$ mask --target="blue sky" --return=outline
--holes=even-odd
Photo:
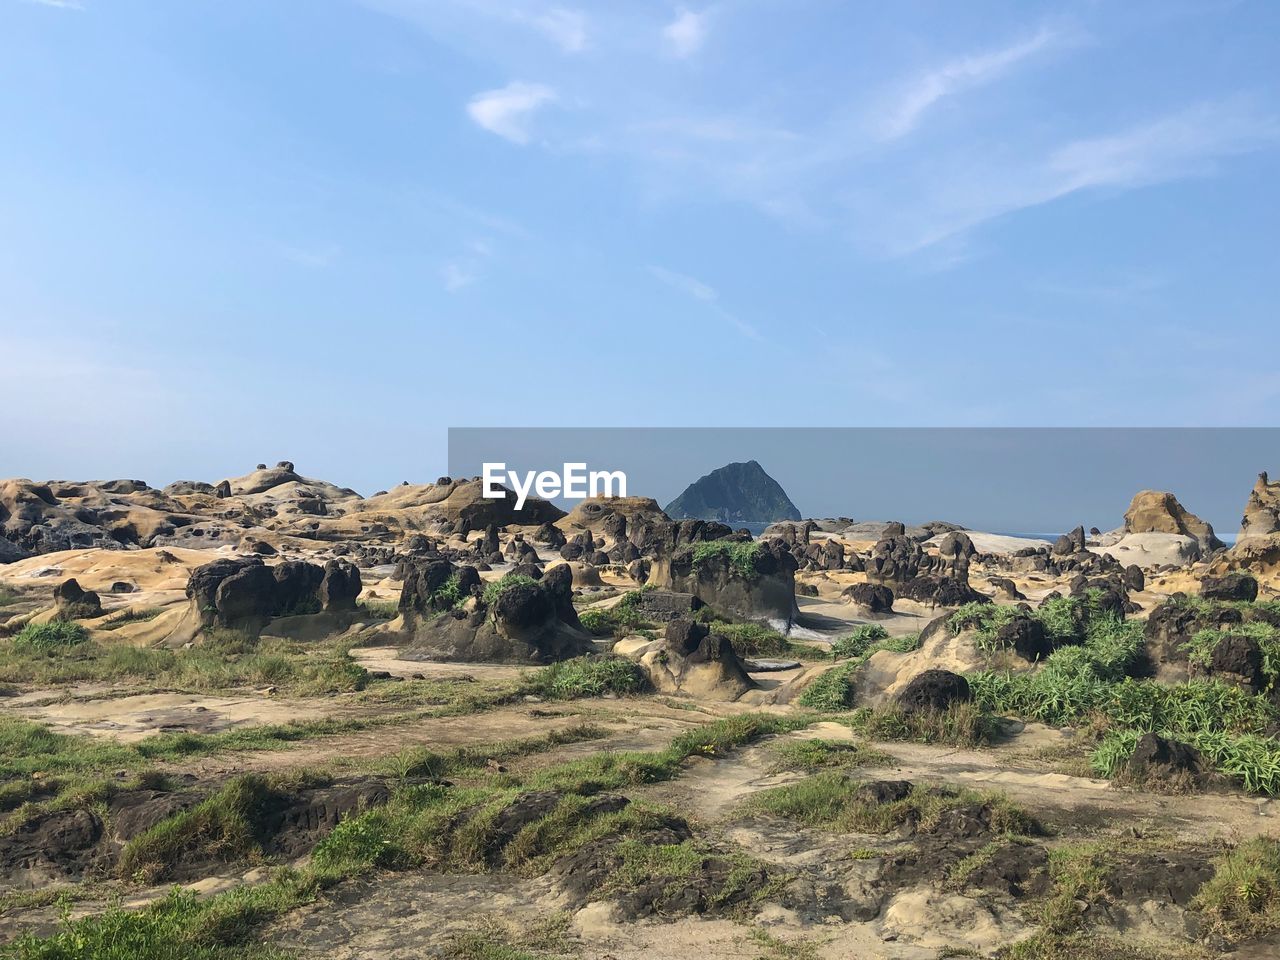
[[[1280,6],[1269,2],[841,3],[825,0],[576,3],[572,0],[0,0],[0,338],[7,359],[0,380],[0,475],[219,479],[277,459],[365,491],[443,473],[449,425],[1273,425],[1280,392],[1277,309],[1280,116]]]

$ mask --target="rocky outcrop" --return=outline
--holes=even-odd
[[[797,612],[795,596],[795,560],[778,540],[765,544],[749,541],[718,541],[713,545],[680,547],[653,560],[649,581],[651,585],[676,592],[693,594],[717,612],[744,619],[765,620],[784,628],[791,624]]]
[[[973,589],[967,582],[948,576],[927,575],[916,577],[899,586],[896,591],[897,598],[914,601],[930,607],[958,607],[971,602],[990,602],[989,598]]]
[[[885,615],[893,612],[894,594],[890,588],[881,584],[859,583],[846,587],[840,596],[856,607],[860,613],[871,615]]]
[[[435,560],[420,564],[405,581],[399,606],[403,621],[402,636],[407,646],[400,658],[435,661],[543,664],[595,652],[594,642],[579,620],[572,604],[572,572],[566,563],[552,566],[538,582],[511,576],[485,586],[473,567],[454,567],[449,561]]]
[[[695,481],[665,508],[666,515],[678,519],[688,518],[719,521],[731,524],[752,523],[771,523],[784,520],[797,521],[801,519],[800,513],[777,481],[768,475],[756,460],[743,463],[731,463],[717,469]]]
[[[1246,573],[1232,573],[1219,577],[1208,576],[1202,579],[1200,585],[1200,594],[1204,599],[1231,601],[1252,602],[1256,600],[1258,595],[1258,582],[1254,577]]]
[[[939,669],[931,669],[923,672],[914,677],[896,697],[896,702],[904,711],[911,712],[926,710],[945,710],[955,703],[970,702],[972,695],[968,682],[964,677],[950,671]]]
[[[1246,503],[1240,533],[1240,539],[1271,536],[1280,533],[1280,483],[1270,482],[1267,472],[1262,472],[1259,476]]]
[[[757,686],[750,677],[728,638],[715,633],[705,625],[688,619],[679,619],[668,623],[663,639],[658,641],[632,640],[615,645],[614,652],[636,660],[658,692],[673,695],[684,695],[706,700],[735,701]]]
[[[575,505],[573,509],[556,524],[559,529],[571,535],[577,531],[590,530],[593,534],[615,539],[637,523],[670,522],[669,518],[654,499],[646,497],[587,497]],[[611,515],[623,521],[622,531],[617,528],[617,519],[610,519]]]
[[[1225,546],[1216,536],[1211,525],[1185,509],[1171,492],[1144,490],[1136,494],[1125,514],[1123,532],[1127,534],[1159,533],[1191,537],[1197,541],[1203,552],[1207,553]]]
[[[189,606],[187,617],[168,639],[172,643],[187,642],[210,628],[226,628],[254,633],[275,618],[325,613],[344,614],[354,611],[361,587],[359,569],[347,559],[334,559],[322,566],[304,561],[287,561],[270,568],[258,557],[220,559],[196,568],[190,575],[186,589]]]
[[[83,590],[75,578],[71,578],[61,583],[54,591],[54,596],[57,618],[64,620],[89,619],[102,616],[103,612],[99,595],[95,592]]]

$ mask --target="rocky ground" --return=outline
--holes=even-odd
[[[669,521],[650,499],[587,501],[566,516],[549,504],[483,500],[474,481],[400,487],[367,499],[280,465],[217,484],[0,484],[0,714],[0,957],[761,957],[1260,958],[1280,955],[1280,694],[1276,485],[1260,477],[1245,513],[1250,535],[1231,550],[1168,493],[1138,493],[1120,531],[1068,533],[1051,545],[939,525],[917,528],[844,519],[781,524],[756,540],[716,523]]]

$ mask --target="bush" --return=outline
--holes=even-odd
[[[537,671],[529,680],[529,688],[532,692],[553,699],[572,699],[601,696],[608,693],[623,695],[639,692],[647,686],[647,678],[639,666],[626,658],[611,656],[586,656],[552,664]]]
[[[482,598],[485,605],[492,606],[504,592],[514,587],[527,584],[537,585],[537,581],[530,577],[522,574],[507,574],[497,581],[488,584],[483,591]],[[450,583],[447,581],[434,596],[443,596]],[[455,593],[457,588],[456,579],[451,577],[450,580],[455,580],[454,585]]]
[[[84,643],[88,638],[88,631],[80,624],[68,621],[52,621],[44,624],[27,624],[14,638],[13,643],[16,648],[34,651],[50,652],[75,646]]]
[[[853,675],[860,664],[855,661],[828,669],[812,681],[801,694],[797,701],[800,706],[826,713],[844,712],[853,706],[855,694],[852,684]]]
[[[1229,939],[1264,936],[1280,927],[1280,841],[1267,837],[1259,837],[1248,841],[1225,853],[1215,861],[1216,873],[1201,889],[1194,904]]]
[[[692,553],[693,566],[696,570],[713,558],[726,557],[731,569],[744,579],[753,580],[757,577],[756,561],[762,550],[760,544],[754,541],[740,541],[717,540],[695,544]]]
[[[888,639],[889,635],[885,628],[876,624],[869,624],[858,627],[852,634],[832,641],[831,646],[832,657],[836,659],[844,659],[863,656],[873,647]]]

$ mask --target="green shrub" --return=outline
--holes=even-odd
[[[622,657],[589,655],[552,664],[537,671],[529,678],[528,687],[532,692],[554,699],[571,699],[596,697],[611,693],[621,695],[637,693],[648,686],[647,677],[637,663]]]
[[[14,648],[36,651],[50,652],[75,646],[84,643],[88,638],[88,631],[80,624],[68,621],[53,621],[43,624],[28,624],[13,638]]]
[[[854,705],[855,693],[852,682],[855,673],[860,663],[855,660],[829,669],[814,679],[801,694],[796,702],[801,706],[824,713],[834,713],[848,711]]]
[[[856,628],[852,634],[832,641],[831,646],[832,657],[836,659],[844,659],[864,656],[873,646],[879,645],[890,637],[886,629],[878,624],[868,624]]]
[[[493,606],[501,595],[511,588],[522,585],[531,584],[536,585],[537,581],[529,576],[521,574],[507,574],[500,579],[487,585],[484,589],[482,596],[483,601],[486,606]],[[440,589],[442,593],[448,587],[448,580]],[[454,587],[455,593],[457,588],[456,578],[449,578],[455,580]]]
[[[730,569],[743,579],[752,580],[757,578],[756,562],[763,548],[755,541],[739,541],[717,540],[695,544],[692,550],[693,568],[698,569],[711,559],[723,557],[727,558]]]
[[[1216,873],[1199,891],[1193,905],[1204,914],[1218,930],[1232,940],[1265,936],[1280,928],[1280,841],[1269,837],[1258,837],[1243,843],[1219,857],[1215,862]]]

